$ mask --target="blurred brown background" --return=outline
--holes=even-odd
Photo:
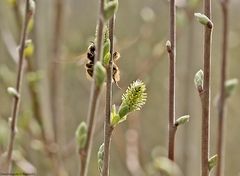
[[[147,85],[148,99],[146,104],[140,112],[131,114],[132,117],[122,124],[114,131],[111,152],[111,175],[118,176],[122,175],[133,176],[132,168],[135,161],[142,167],[137,170],[144,170],[147,175],[152,175],[148,165],[156,155],[167,156],[168,86],[168,59],[164,47],[169,34],[168,0],[132,0],[120,1],[116,21],[116,29],[115,33],[116,41],[115,47],[121,54],[121,58],[118,62],[121,72],[120,86],[124,91],[130,83],[138,78],[143,80]],[[86,119],[88,107],[91,81],[87,80],[83,63],[86,58],[85,53],[90,42],[94,39],[98,7],[98,0],[63,0],[62,19],[59,39],[60,55],[56,63],[60,68],[58,73],[59,79],[53,90],[59,90],[58,99],[61,118],[57,119],[59,142],[62,161],[65,169],[69,175],[77,175],[79,168],[79,159],[75,146],[74,138],[76,128],[81,121]],[[190,122],[186,125],[179,128],[177,132],[176,153],[176,161],[185,176],[200,175],[200,140],[201,116],[200,101],[193,80],[195,73],[202,67],[203,33],[203,27],[193,17],[193,12],[202,12],[202,1],[192,0],[178,0],[177,21],[177,64],[176,111],[177,117],[187,114],[191,116]],[[33,39],[35,46],[35,55],[32,59],[36,69],[41,71],[41,79],[37,86],[44,126],[48,131],[52,131],[51,93],[50,88],[53,58],[55,56],[53,52],[56,14],[56,0],[38,0],[34,28],[29,37]],[[0,155],[6,150],[8,139],[8,118],[11,114],[11,99],[7,93],[6,88],[15,85],[16,69],[16,63],[9,53],[9,49],[16,53],[15,47],[10,41],[19,42],[19,28],[15,10],[7,0],[0,0],[0,28],[1,32],[0,39]],[[31,95],[29,93],[28,80],[24,78],[20,115],[18,126],[17,142],[15,148],[20,158],[30,163],[37,169],[38,175],[52,175],[50,162],[43,150],[41,140],[39,140],[39,128],[34,117]],[[240,154],[239,150],[240,144],[239,130],[240,122],[239,114],[240,94],[240,87],[227,102],[226,138],[225,175],[236,176],[240,174]],[[218,0],[212,2],[213,20],[214,25],[212,55],[212,84],[211,139],[211,155],[216,154],[216,133],[217,121],[216,98],[219,92],[221,48],[222,16]],[[240,25],[239,20],[240,0],[230,0],[230,18],[228,78],[240,78],[239,70],[240,62]],[[103,141],[104,90],[103,88],[101,103],[99,108],[98,119],[89,175],[98,175],[97,162],[97,149]],[[114,86],[114,103],[119,104],[123,91]],[[133,151],[139,150],[138,158],[131,160],[128,150],[133,145]],[[23,0],[18,0],[20,15],[23,10]],[[131,140],[127,141],[127,135]]]

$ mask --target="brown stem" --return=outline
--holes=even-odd
[[[111,138],[113,130],[113,127],[112,126],[106,127],[106,126],[105,124],[104,134],[105,132],[104,137],[104,154],[103,163],[104,161],[103,167],[102,176],[109,176],[109,170],[110,156],[110,152]],[[106,129],[107,128],[109,129]]]
[[[88,116],[87,121],[88,119],[87,125],[88,123],[87,139],[86,144],[84,148],[81,152],[80,155],[81,159],[81,163],[80,168],[84,168],[80,171],[80,176],[87,176],[88,172],[89,162],[91,154],[91,150],[92,146],[93,136],[95,128],[95,120],[96,110],[98,109],[98,105],[100,92],[100,86],[99,88],[93,80],[91,91],[90,103],[89,107]],[[99,13],[98,22],[97,37],[96,58],[94,62],[100,61],[102,56],[103,36],[104,19],[103,18],[104,4],[104,0],[99,0]],[[95,73],[93,76],[95,81],[95,79]]]
[[[61,41],[63,30],[62,32],[63,24],[62,26],[63,16],[63,11],[64,1],[62,0],[55,0],[55,13],[54,28],[53,49],[53,60],[51,64],[50,73],[50,82],[51,102],[51,106],[53,122],[53,127],[54,131],[55,141],[59,141],[64,142],[58,138],[64,139],[64,126],[63,116],[61,111],[62,107],[62,105],[61,100],[62,102],[61,89],[62,85],[61,82],[62,74],[61,76],[62,69],[61,65],[58,61],[60,60],[61,54]]]
[[[168,49],[169,58],[170,62],[169,67],[169,122],[168,126],[169,130],[169,135],[168,154],[168,158],[172,160],[174,160],[174,149],[175,133],[175,129],[174,125],[175,121],[175,73],[176,59],[175,54],[176,56],[176,11],[175,0],[171,0],[170,3],[170,42],[171,44],[169,48]]]
[[[109,63],[106,68],[107,72],[107,76],[106,93],[106,115],[104,125],[104,152],[103,165],[103,169],[102,176],[109,176],[109,171],[110,153],[110,149],[111,137],[113,129],[113,128],[111,125],[111,116],[112,98],[112,77],[113,65],[112,61],[113,57],[113,50],[114,44],[113,40],[114,34],[114,30],[115,16],[114,16],[110,19],[109,24],[109,31],[110,47],[110,51],[111,57]]]
[[[86,144],[84,149],[80,152],[81,162],[80,168],[84,168],[80,171],[80,176],[87,176],[88,171],[88,167],[91,153],[92,144],[94,131],[95,129],[95,122],[96,110],[98,109],[98,105],[99,99],[100,89],[95,86],[95,83],[93,83],[92,87],[90,105],[88,117],[88,124],[87,139]]]
[[[29,15],[29,0],[26,0],[24,24],[22,28],[21,38],[19,52],[19,59],[17,77],[16,86],[16,90],[21,96],[21,89],[23,73],[24,69],[23,64],[24,66],[24,58],[23,54],[24,52],[25,42],[27,35],[27,27],[29,20],[31,17],[31,15]],[[20,101],[21,97],[19,96],[14,96],[14,100],[12,108],[11,124],[11,128],[10,137],[9,143],[7,151],[7,164],[8,172],[10,173],[12,170],[12,154],[15,137],[16,131],[16,124],[19,112]]]
[[[224,150],[223,152],[224,144],[224,133],[225,105],[226,96],[225,95],[225,83],[226,79],[227,59],[228,39],[228,0],[222,0],[221,3],[223,18],[223,31],[222,35],[223,39],[222,46],[222,57],[221,70],[220,97],[218,113],[218,118],[219,116],[218,123],[218,129],[217,148],[218,162],[217,167],[216,176],[221,176],[223,173],[223,169],[224,163],[223,165]]]
[[[210,25],[205,25],[204,40],[204,78],[203,91],[201,95],[202,105],[202,134],[201,138],[202,142],[201,146],[202,152],[202,171],[201,175],[204,176],[208,176],[209,174],[208,164],[209,150],[209,143],[210,139],[209,135],[210,117],[210,94],[211,96],[210,90],[210,86],[211,66],[211,51],[212,31],[212,26]],[[211,0],[205,0],[205,9],[204,7],[205,14],[210,20],[211,18]]]

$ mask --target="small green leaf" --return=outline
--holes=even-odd
[[[105,21],[109,20],[116,12],[118,8],[118,0],[114,0],[114,1],[107,2],[105,5],[104,10],[104,17]]]
[[[188,122],[190,117],[189,115],[184,115],[186,116],[183,116],[177,119],[175,123],[175,127],[176,126],[182,125]]]
[[[103,65],[106,66],[109,64],[111,56],[110,52],[108,53],[104,56],[103,63]]]
[[[118,113],[116,113],[115,105],[114,105],[111,115],[111,124],[113,127],[122,122],[126,120],[127,119],[127,115],[129,112],[129,107],[126,105],[122,107],[120,107]]]
[[[218,155],[217,154],[213,156],[208,160],[208,166],[210,172],[214,166],[215,167],[217,164],[218,159]]]
[[[104,43],[103,56],[104,56],[108,53],[110,53],[110,39],[109,38],[107,39],[106,40]]]
[[[129,112],[129,110],[130,110],[128,105],[124,105],[120,107],[119,110],[118,115],[119,113],[120,118],[122,118],[126,116]]]
[[[81,122],[78,127],[75,134],[77,144],[79,149],[83,149],[85,147],[87,138],[87,126],[85,122]]]
[[[114,126],[117,124],[118,124],[119,120],[120,120],[120,116],[119,115],[116,111],[116,106],[114,105],[112,106],[111,119],[111,125]]]
[[[94,72],[96,80],[94,81],[96,81],[96,85],[99,87],[101,87],[103,84],[105,80],[106,76],[106,70],[105,68],[100,61],[97,61],[97,62],[94,67]]]
[[[110,41],[108,37],[104,43],[103,54],[103,65],[106,66],[108,65],[111,57],[110,50]]]

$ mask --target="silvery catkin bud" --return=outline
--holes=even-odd
[[[200,94],[203,90],[204,76],[204,74],[202,70],[201,69],[195,74],[194,81],[196,87]]]

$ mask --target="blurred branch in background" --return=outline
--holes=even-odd
[[[39,88],[39,82],[41,79],[41,72],[37,70],[37,68],[33,65],[35,65],[32,57],[34,52],[34,47],[32,43],[27,43],[25,47],[26,52],[25,55],[26,59],[27,75],[27,84],[29,89],[30,97],[32,101],[33,115],[36,120],[38,123],[41,129],[41,138],[44,145],[44,148],[55,169],[54,170],[56,174],[58,171],[58,166],[57,162],[56,155],[59,150],[57,152],[53,150],[57,150],[56,146],[50,136],[45,129],[43,121],[42,111],[39,94],[38,90]],[[9,53],[15,62],[18,63],[17,53],[16,48],[17,48],[16,43],[13,37],[10,32],[6,31],[2,31],[2,35]],[[27,27],[29,32],[32,30],[33,20],[31,18]],[[19,11],[15,11],[17,7],[13,9],[15,14],[21,15]],[[21,18],[17,18],[16,21],[21,20]],[[18,22],[19,25],[23,22]],[[17,3],[13,5],[17,6]]]
[[[192,81],[192,72],[194,64],[193,60],[194,56],[195,41],[194,24],[194,12],[198,6],[200,2],[201,1],[197,0],[194,3],[190,3],[194,1],[188,1],[184,9],[184,11],[186,15],[187,21],[186,21],[188,28],[187,45],[187,49],[186,51],[187,55],[186,62],[184,65],[184,75],[183,73],[184,81],[184,89],[183,95],[184,93],[185,100],[183,103],[183,107],[182,111],[184,112],[188,112],[190,113],[192,109],[192,100],[193,96],[190,87],[191,89]],[[190,165],[189,167],[190,157],[188,156],[193,156],[192,151],[190,145],[192,144],[191,137],[191,131],[194,127],[193,126],[194,125],[192,122],[192,126],[187,126],[184,129],[184,135],[183,139],[182,148],[184,148],[184,151],[182,152],[183,156],[183,172],[185,175],[189,175],[189,173]]]
[[[220,0],[220,2],[222,10],[223,23],[222,28],[223,28],[222,37],[222,56],[221,67],[221,71],[220,76],[221,74],[220,89],[220,96],[218,104],[218,127],[217,146],[217,150],[218,160],[216,176],[220,176],[224,175],[224,148],[225,142],[224,137],[225,129],[225,120],[226,116],[225,111],[226,107],[226,90],[225,86],[227,77],[227,67],[228,63],[227,61],[228,47],[228,43],[229,23],[228,15],[229,13],[229,0]]]
[[[62,148],[61,147],[61,145],[65,144],[65,123],[63,109],[63,82],[62,84],[63,77],[63,73],[62,75],[63,70],[62,65],[57,61],[60,61],[62,56],[61,47],[62,40],[63,34],[63,24],[65,1],[63,0],[54,0],[53,10],[54,14],[53,27],[53,36],[52,51],[51,55],[52,57],[52,61],[50,64],[49,72],[50,90],[50,100],[52,116],[53,129],[54,133],[54,141],[57,145],[58,149]],[[55,173],[55,175],[62,176],[68,175],[63,164],[62,157],[60,150],[56,153]]]
[[[21,89],[23,76],[24,68],[24,54],[25,44],[28,32],[27,29],[30,19],[31,19],[35,12],[35,4],[34,2],[30,0],[26,0],[25,4],[25,14],[24,21],[22,29],[21,36],[19,52],[18,72],[17,75],[16,85],[15,90],[14,87],[15,92],[13,96],[14,100],[12,107],[12,114],[10,118],[11,128],[9,140],[9,143],[7,151],[6,166],[8,172],[11,173],[12,171],[12,156],[15,138],[15,137],[17,130],[16,128],[18,115],[19,115],[19,109],[20,103]],[[10,94],[10,88],[8,88],[9,92]]]
[[[60,0],[54,0],[53,12],[54,12],[53,29],[53,33],[52,54],[52,61],[50,65],[50,71],[49,69],[50,79],[50,95],[53,125],[55,140],[58,144],[63,144],[64,142],[65,131],[64,118],[62,104],[62,99],[63,97],[62,92],[63,92],[62,88],[63,88],[62,80],[63,75],[62,74],[62,65],[58,62],[60,61],[62,56],[61,47],[63,31],[63,27],[64,7],[64,2],[66,1]]]
[[[139,138],[139,133],[141,129],[140,124],[139,113],[136,113],[135,117],[133,117],[129,118],[128,125],[129,123],[129,128],[126,133],[126,165],[128,169],[131,174],[131,176],[142,176],[146,175],[142,167],[141,158],[144,156],[141,156],[143,151],[140,150],[142,145],[141,143],[140,143],[142,139]]]

